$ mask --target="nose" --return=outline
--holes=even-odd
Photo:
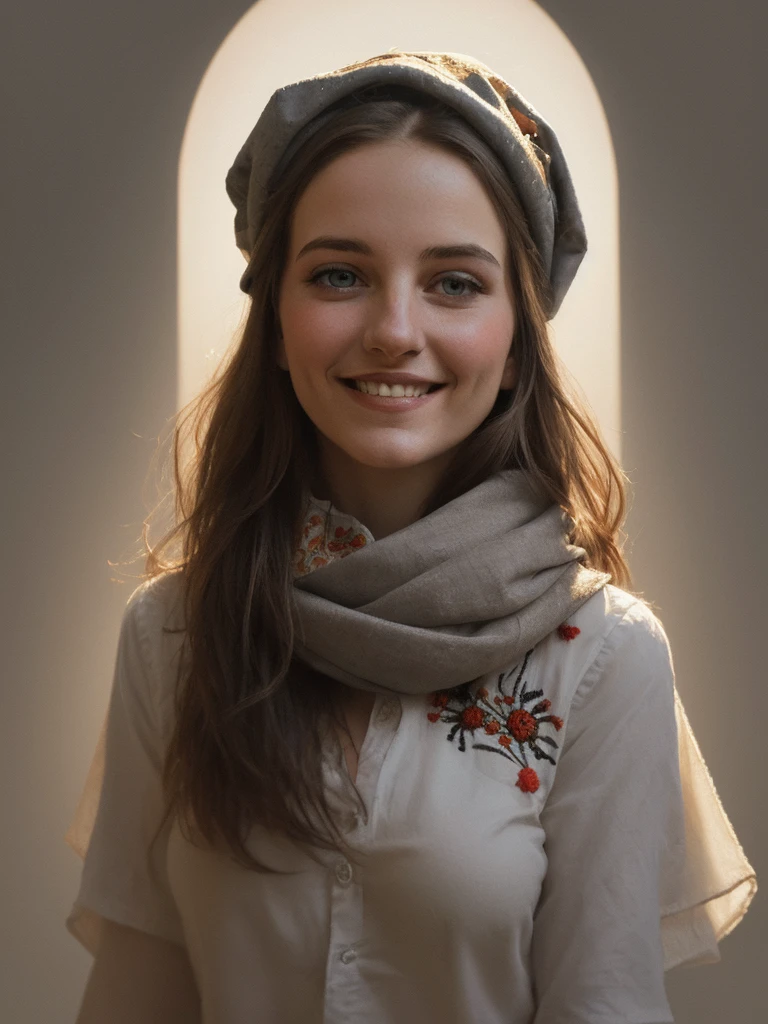
[[[393,288],[380,293],[370,304],[363,340],[364,348],[368,351],[381,353],[386,357],[393,360],[402,355],[420,352],[424,346],[423,331],[418,319],[414,301],[409,287],[404,282],[401,287]]]

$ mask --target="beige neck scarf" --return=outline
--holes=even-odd
[[[505,470],[407,527],[294,580],[295,616],[297,631],[296,654],[315,669],[354,688],[376,692],[418,694],[451,688],[512,666],[530,649],[564,621],[611,579],[610,574],[587,568],[577,561],[587,553],[566,540],[572,522],[559,506],[536,497],[522,470]]]

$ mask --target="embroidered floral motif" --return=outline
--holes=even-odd
[[[527,691],[523,677],[533,649],[527,652],[510,694],[503,692],[516,669],[498,676],[498,693],[490,701],[488,688],[482,686],[473,697],[468,683],[450,690],[439,690],[427,695],[428,706],[439,710],[427,712],[429,721],[435,723],[439,721],[453,725],[447,737],[450,742],[459,733],[458,747],[463,753],[466,749],[465,736],[468,732],[474,741],[477,730],[488,736],[497,736],[497,746],[473,742],[473,748],[497,753],[521,766],[516,784],[523,792],[534,793],[539,787],[539,778],[535,770],[528,765],[528,757],[531,753],[535,760],[545,760],[554,765],[556,760],[538,745],[541,743],[558,750],[558,745],[551,736],[541,734],[542,725],[551,724],[557,732],[563,727],[563,720],[556,715],[547,713],[551,707],[551,700],[543,697],[543,689]],[[526,706],[537,701],[529,710]]]
[[[569,625],[567,623],[563,623],[557,628],[557,632],[560,638],[566,641],[570,641],[580,634],[580,629],[577,627]]]
[[[294,567],[296,575],[304,575],[336,559],[345,557],[366,544],[367,540],[364,534],[356,531],[351,527],[336,526],[332,533],[332,538],[326,543],[326,521],[324,516],[314,512],[307,520],[302,533],[302,537],[294,558]]]

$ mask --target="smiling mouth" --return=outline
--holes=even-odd
[[[354,379],[346,379],[342,378],[342,382],[351,389],[363,393],[356,385]],[[445,386],[443,383],[436,383],[431,385],[430,385],[425,393],[428,394],[433,392]]]

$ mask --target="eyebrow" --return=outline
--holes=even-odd
[[[419,260],[442,259],[472,257],[480,259],[502,269],[497,259],[486,249],[474,243],[427,247],[419,255]],[[321,236],[309,242],[301,249],[296,258],[297,261],[308,252],[318,249],[326,249],[345,252],[354,252],[369,256],[373,254],[370,246],[360,240],[333,237],[329,236]]]

